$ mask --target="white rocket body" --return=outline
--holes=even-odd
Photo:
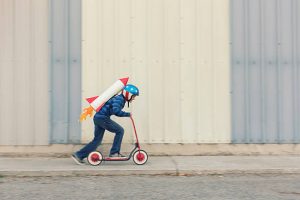
[[[126,85],[128,81],[129,78],[127,77],[128,78],[123,78],[118,80],[101,94],[102,95],[98,96],[87,98],[86,99],[89,103],[92,108],[97,112],[101,109],[104,104],[112,97],[122,90]]]

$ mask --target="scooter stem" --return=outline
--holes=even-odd
[[[140,147],[138,138],[135,125],[134,121],[131,115],[130,118],[132,122],[135,134],[136,138],[137,145],[139,150],[140,150]]]

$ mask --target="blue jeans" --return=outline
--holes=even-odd
[[[118,124],[112,120],[108,117],[104,116],[99,116],[101,117],[94,117],[94,123],[95,127],[94,134],[94,139],[84,147],[80,150],[76,152],[76,154],[79,158],[83,159],[87,157],[88,156],[90,152],[95,151],[100,144],[101,144],[105,130],[115,133],[115,135],[112,147],[109,154],[120,153],[120,151],[122,140],[124,133],[124,129]]]

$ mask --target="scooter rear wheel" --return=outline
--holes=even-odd
[[[148,159],[148,155],[147,155],[146,151],[142,150],[136,150],[138,151],[134,152],[133,156],[133,160],[135,164],[140,165],[142,165],[146,163]]]
[[[103,159],[103,157],[101,153],[102,152],[96,151],[94,151],[89,154],[87,159],[88,163],[94,166],[100,165]]]

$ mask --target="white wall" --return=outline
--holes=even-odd
[[[130,82],[140,87],[141,93],[130,109],[136,121],[137,128],[141,142],[154,143],[217,143],[230,142],[230,106],[229,27],[229,0],[83,0],[83,42],[82,46],[83,60],[83,86],[82,97],[98,95],[117,79],[126,76],[130,76]],[[93,135],[93,125],[92,120],[88,120],[83,123],[82,129],[83,133],[82,137],[83,141],[88,141]],[[132,140],[130,121],[125,119],[115,119],[124,126],[127,131],[124,140],[128,142]],[[106,134],[105,142],[112,142],[108,136],[113,134]],[[88,104],[83,100],[83,108]]]

